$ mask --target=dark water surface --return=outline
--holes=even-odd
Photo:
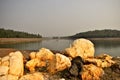
[[[74,40],[68,39],[45,39],[47,40],[43,40],[39,42],[22,43],[14,44],[3,44],[5,45],[1,44],[0,43],[0,48],[13,48],[21,50],[38,50],[43,47],[53,50],[65,50],[63,49],[68,48],[73,41]],[[94,42],[95,48],[95,55],[97,55],[101,53],[106,53],[113,56],[120,56],[120,41],[112,40],[92,40],[93,44]]]

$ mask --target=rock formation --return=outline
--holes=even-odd
[[[35,72],[35,67],[41,68],[42,67],[46,67],[49,73],[54,73],[58,71],[64,70],[66,68],[71,66],[71,62],[69,58],[63,55],[58,53],[54,54],[49,50],[44,48],[40,49],[40,51],[36,53],[32,53],[34,52],[30,53],[30,56],[31,60],[26,63],[26,67],[31,71],[29,72]]]
[[[58,52],[54,52],[54,53],[50,50],[45,48],[41,48],[38,52],[31,52],[29,55],[29,59],[26,59],[20,51],[12,52],[8,55],[1,58],[0,59],[0,80],[63,80],[67,79],[72,80],[101,80],[99,79],[104,77],[102,76],[107,76],[102,74],[104,74],[104,70],[102,69],[108,68],[108,67],[119,73],[120,73],[120,68],[119,66],[120,62],[115,64],[115,60],[114,62],[113,59],[110,55],[104,54],[94,57],[94,52],[95,52],[94,48],[94,44],[90,41],[86,39],[78,39],[74,41],[70,48],[65,49],[65,52],[66,53],[62,54]]]

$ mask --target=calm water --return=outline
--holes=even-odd
[[[21,50],[37,50],[43,47],[54,50],[64,50],[64,49],[69,47],[70,43],[74,42],[72,41],[74,40],[66,39],[47,39],[49,40],[44,40],[40,42],[25,43],[13,44],[8,44],[0,45],[1,48],[15,48]],[[95,41],[91,41],[94,43],[96,52],[95,51],[95,55],[97,55],[101,53],[105,53],[109,54],[113,56],[120,56],[120,41],[110,40],[93,40]]]

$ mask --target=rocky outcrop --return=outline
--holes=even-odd
[[[95,53],[94,44],[92,42],[86,39],[78,39],[74,41],[70,47],[71,48],[66,48],[65,50],[67,55],[73,58],[77,56],[81,56],[83,58],[94,57],[94,51]]]

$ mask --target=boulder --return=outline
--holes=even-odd
[[[53,73],[53,74],[59,71],[61,71],[65,69],[70,67],[71,66],[71,62],[69,58],[61,54],[57,53],[56,52],[54,60],[51,61],[49,66],[48,67],[48,72]]]
[[[83,58],[94,57],[94,51],[95,53],[94,44],[89,40],[85,39],[81,38],[82,39],[78,39],[74,41],[70,47],[71,48],[66,48],[65,51],[66,51],[66,55],[67,55],[73,58],[77,56],[81,56]]]
[[[65,69],[70,67],[71,66],[71,62],[69,58],[61,54],[57,53],[56,56],[56,69],[57,71],[61,71]]]
[[[54,58],[54,54],[48,49],[44,48],[42,48],[38,51],[40,52],[37,52],[36,57],[37,58],[41,60],[41,61],[52,60]]]
[[[90,65],[84,65],[83,67],[83,71],[81,73],[82,80],[100,80],[100,78],[103,74],[104,73],[103,69],[92,64],[88,64]]]
[[[19,51],[15,51],[17,52],[12,52],[9,54],[10,58],[10,65],[9,74],[11,74],[17,76],[22,76],[24,72],[23,58],[23,56],[21,52]]]
[[[7,75],[8,73],[9,67],[7,66],[0,66],[0,76]]]
[[[30,58],[31,59],[35,59],[36,57],[36,52],[32,52],[29,54]]]

